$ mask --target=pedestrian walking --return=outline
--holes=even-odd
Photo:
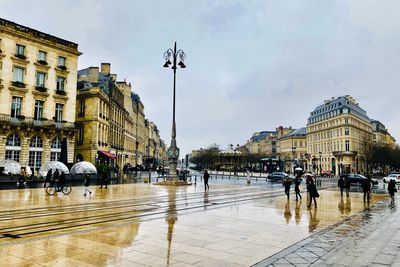
[[[397,192],[396,183],[397,182],[393,179],[391,179],[388,184],[388,191],[393,201],[394,199],[394,193]]]
[[[351,187],[351,183],[347,175],[345,177],[345,185],[346,193],[346,197],[349,197],[350,187]]]
[[[204,186],[205,190],[209,189],[208,181],[210,177],[209,173],[208,173],[206,169],[203,176],[204,184]]]
[[[288,177],[284,178],[283,183],[283,185],[285,189],[285,194],[287,195],[287,199],[289,199],[290,189],[292,183],[291,179],[287,176]]]
[[[250,172],[248,169],[246,172],[246,176],[247,184],[250,184],[251,183]]]
[[[103,184],[107,190],[107,182],[108,182],[107,178],[107,174],[106,172],[102,172],[100,177],[101,181],[101,187],[99,188],[103,188]]]
[[[314,200],[315,208],[317,208],[317,205],[316,198],[319,197],[319,194],[316,187],[314,180],[312,180],[314,179],[310,180],[309,189],[309,203],[307,207],[310,208],[312,203],[312,200]]]
[[[90,189],[90,178],[89,174],[85,174],[85,178],[84,183],[85,188],[84,195],[82,196],[86,197],[87,195],[88,192],[90,196],[92,193],[92,191]]]
[[[300,193],[301,176],[301,174],[298,174],[296,177],[296,179],[294,180],[295,186],[296,200],[297,202],[299,197],[301,201],[302,197]]]
[[[46,188],[46,184],[49,183],[50,183],[52,175],[52,169],[49,169],[49,170],[46,175],[44,183],[44,188]]]
[[[371,176],[369,175],[367,175],[367,179],[364,179],[362,185],[364,195],[363,196],[363,201],[366,202],[366,198],[368,203],[370,202],[370,198],[371,184],[372,183]]]
[[[343,176],[340,176],[339,180],[338,181],[338,187],[340,188],[341,196],[342,197],[343,197],[343,193],[345,186],[345,180]]]

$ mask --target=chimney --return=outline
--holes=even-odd
[[[110,63],[101,63],[101,73],[105,75],[109,75],[110,73]]]
[[[116,81],[117,79],[117,74],[111,74],[111,77],[113,81]]]
[[[95,83],[97,83],[99,78],[99,68],[97,67],[89,67],[88,76],[88,82]]]

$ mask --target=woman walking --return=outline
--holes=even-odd
[[[314,200],[315,208],[317,208],[317,205],[316,198],[319,197],[319,193],[318,192],[315,184],[314,179],[312,179],[310,180],[309,189],[309,201],[308,208],[310,208],[312,203],[312,200]]]
[[[285,188],[285,194],[287,195],[287,199],[289,199],[290,189],[292,183],[291,179],[287,176],[283,181],[283,184]]]
[[[299,187],[301,183],[301,176],[299,173],[296,177],[295,182],[294,180],[295,185],[296,201],[298,201],[298,197],[299,197],[301,201],[302,197],[300,193],[300,187]]]
[[[87,195],[87,193],[88,191],[90,196],[92,192],[90,190],[90,178],[89,174],[86,173],[85,176],[84,184],[85,188],[85,191],[83,196],[86,197]]]

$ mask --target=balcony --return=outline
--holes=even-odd
[[[26,84],[22,83],[24,82],[17,81],[13,81],[12,80],[11,85],[18,88],[26,88]]]
[[[40,92],[46,93],[48,89],[43,86],[36,86],[35,89]]]
[[[37,63],[41,64],[39,65],[47,66],[48,64],[48,62],[44,60],[38,60]]]
[[[27,59],[25,55],[21,54],[15,54],[15,57],[19,59],[26,60]]]
[[[67,67],[63,65],[59,65],[61,66],[57,66],[57,68],[63,71],[66,71],[67,69]]]
[[[54,120],[49,120],[45,118],[37,119],[20,115],[16,117],[11,117],[10,115],[0,114],[0,125],[4,124],[11,125],[22,125],[27,126],[40,127],[52,129],[64,129],[73,130],[75,129],[75,125],[74,123],[65,121],[57,122]]]
[[[344,156],[351,157],[356,157],[358,153],[356,152],[358,151],[332,151],[332,154],[336,157],[346,157]]]
[[[67,94],[68,93],[63,90],[56,90],[55,93],[59,95],[66,96]]]

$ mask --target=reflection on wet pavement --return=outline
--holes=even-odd
[[[84,188],[75,188],[69,197],[46,197],[41,189],[0,191],[0,199],[4,200],[0,213],[0,262],[8,262],[15,265],[32,264],[39,266],[61,265],[66,266],[242,266],[248,266],[258,262],[328,226],[332,225],[350,215],[367,208],[362,201],[362,194],[352,193],[349,198],[340,198],[340,192],[329,190],[321,190],[318,202],[318,209],[306,207],[307,199],[295,201],[293,196],[288,202],[281,187],[265,187],[234,185],[212,185],[209,192],[204,192],[202,187],[163,187],[144,184],[113,185],[107,190],[97,189],[93,197],[85,199],[81,195]],[[385,195],[373,195],[371,205],[383,199]],[[11,234],[21,238],[12,238]]]

